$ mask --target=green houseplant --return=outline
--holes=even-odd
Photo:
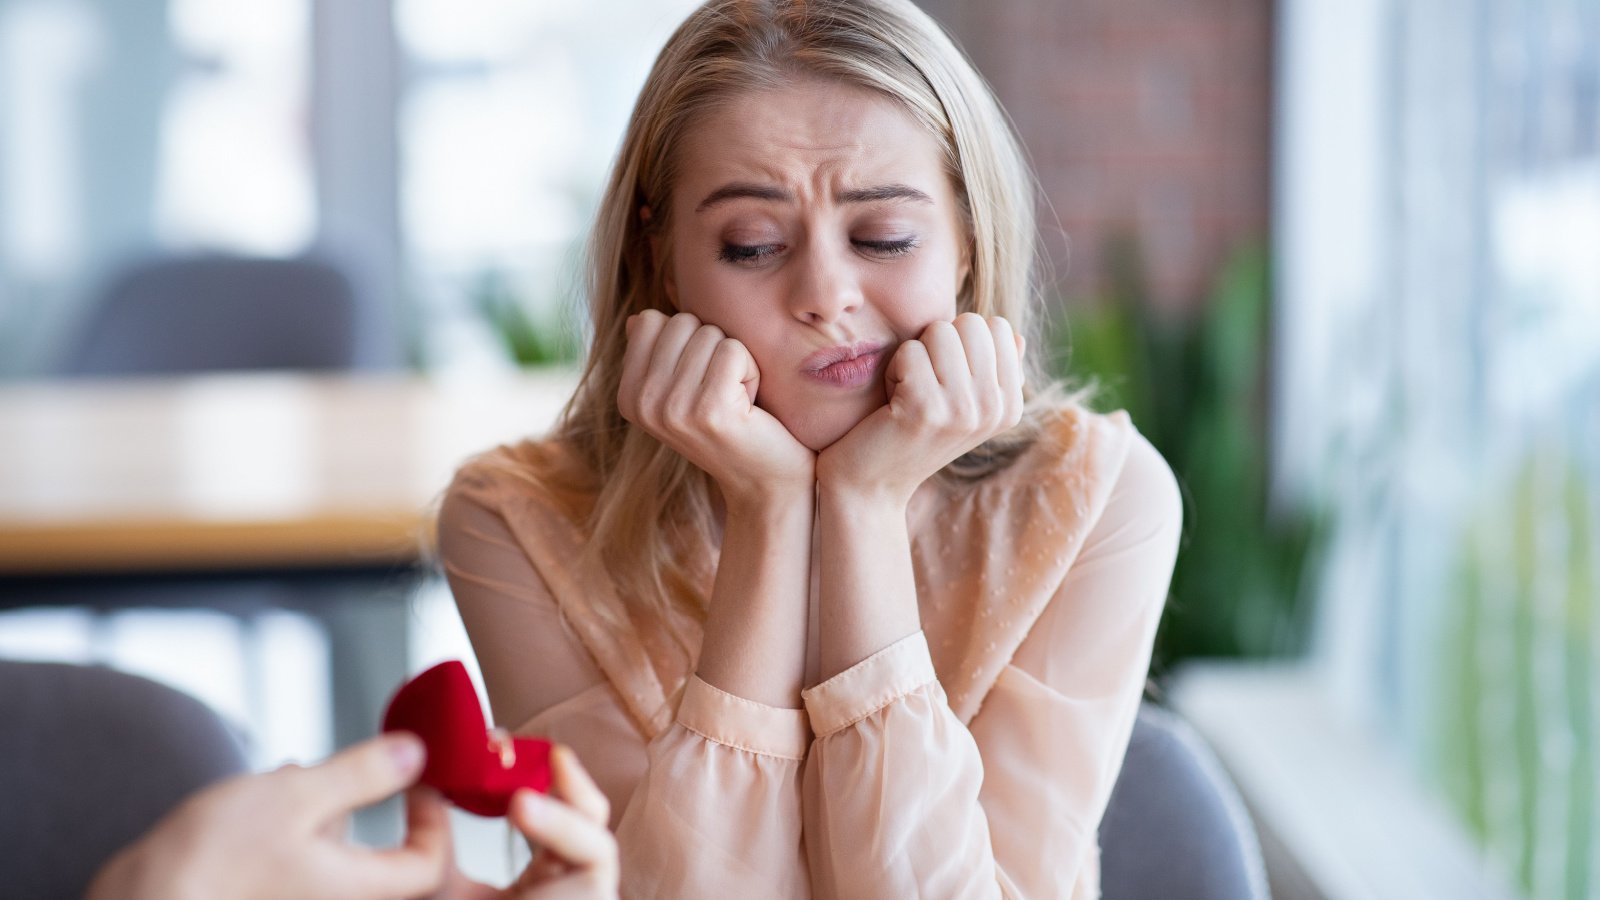
[[[1221,268],[1202,313],[1191,320],[1165,316],[1153,308],[1143,280],[1143,263],[1138,242],[1125,238],[1112,244],[1108,295],[1059,322],[1052,337],[1057,374],[1099,385],[1095,406],[1103,410],[1126,408],[1135,424],[1171,464],[1184,494],[1185,524],[1171,591],[1157,640],[1155,674],[1191,657],[1260,657],[1291,654],[1304,648],[1307,612],[1300,587],[1306,560],[1320,529],[1315,511],[1300,509],[1269,511],[1266,397],[1269,362],[1270,282],[1267,253],[1257,245],[1239,248]]]

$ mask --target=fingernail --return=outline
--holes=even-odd
[[[413,772],[422,766],[425,754],[425,748],[418,737],[408,732],[399,732],[392,736],[389,743],[389,751],[398,770],[405,773]]]

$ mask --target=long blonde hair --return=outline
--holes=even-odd
[[[592,315],[592,344],[580,383],[555,434],[574,462],[563,487],[595,497],[584,513],[591,548],[616,582],[622,602],[662,622],[703,618],[706,583],[705,549],[715,541],[711,480],[686,460],[622,418],[617,405],[628,317],[647,309],[672,310],[649,241],[666,235],[678,146],[702,114],[733,95],[780,87],[800,76],[825,77],[868,89],[901,103],[938,140],[967,225],[972,270],[958,297],[958,310],[1005,317],[1038,348],[1034,179],[1005,113],[965,56],[933,20],[907,0],[708,0],[677,29],[656,60],[638,99],[600,206],[589,245],[588,291]],[[1062,400],[1032,362],[1028,369],[1028,410],[1022,424],[950,465],[945,477],[979,478],[1006,464],[1033,440],[1044,417]],[[693,638],[675,634],[686,651]]]

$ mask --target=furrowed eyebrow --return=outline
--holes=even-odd
[[[838,203],[866,203],[893,200],[906,200],[915,202],[932,203],[932,198],[922,191],[903,184],[891,184],[879,186],[845,191],[838,195]]]
[[[779,187],[744,183],[732,183],[717,189],[700,202],[695,211],[699,213],[731,200],[745,198],[777,202],[793,202],[793,195]],[[853,204],[901,200],[924,203],[933,203],[932,198],[921,190],[902,184],[890,184],[842,191],[836,198],[837,202]]]
[[[747,198],[771,201],[793,201],[793,195],[777,187],[742,183],[733,183],[717,189],[707,196],[696,208],[696,213],[702,212],[715,206],[734,199]]]

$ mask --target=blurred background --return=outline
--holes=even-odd
[[[1600,92],[1600,5],[1590,0],[1008,0],[990,5],[924,0],[970,54],[1011,113],[1039,174],[1055,371],[1099,384],[1102,409],[1125,408],[1175,468],[1186,497],[1186,531],[1153,669],[1155,698],[1180,710],[1211,741],[1257,819],[1277,896],[1600,898]],[[0,411],[0,544],[0,657],[103,662],[177,685],[221,711],[247,734],[253,766],[314,759],[372,729],[372,702],[408,671],[469,652],[446,591],[402,540],[465,453],[538,427],[553,415],[579,346],[578,252],[609,161],[654,52],[693,4],[677,0],[471,0],[0,0]],[[64,422],[69,412],[166,403],[160,384],[178,391],[188,426],[249,457],[206,475],[219,495],[277,523],[307,487],[261,487],[297,453],[274,423],[346,422],[359,410],[393,409],[430,455],[407,470],[378,554],[150,564],[157,552],[108,546],[104,521],[171,523],[140,500],[77,518],[70,435],[90,435],[115,457],[128,438]],[[140,346],[167,341],[158,359],[127,348],[117,303],[174,282],[239,297],[273,277],[341,304],[341,319],[274,310],[302,332],[252,318],[285,352],[247,363],[167,319]],[[312,370],[344,400],[307,418],[285,369]],[[157,533],[162,551],[212,538],[203,528]],[[34,548],[89,541],[50,567]],[[360,458],[334,482],[365,484],[373,465]],[[196,382],[218,413],[196,426]],[[280,370],[274,382],[217,370]]]

